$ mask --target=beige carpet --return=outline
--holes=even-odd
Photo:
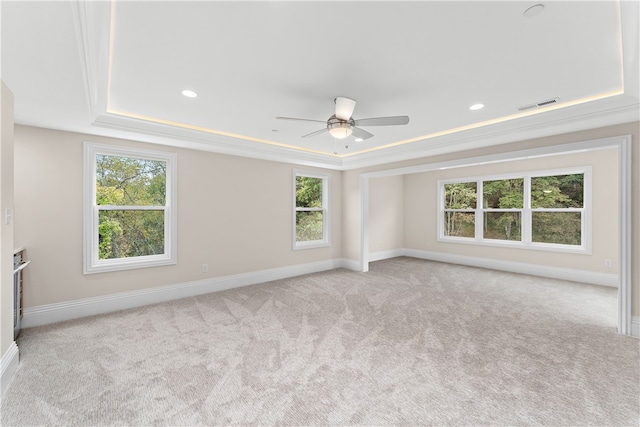
[[[21,365],[2,398],[1,425],[262,425],[581,425],[638,426],[640,418],[640,341],[615,333],[616,289],[404,258],[375,262],[367,274],[339,270],[221,292],[112,314],[23,331],[19,339]]]

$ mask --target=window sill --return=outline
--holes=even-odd
[[[157,267],[178,264],[175,259],[164,256],[150,256],[146,257],[138,257],[135,259],[122,259],[104,260],[85,265],[83,273],[84,275],[92,274],[112,272],[122,271],[134,269]]]
[[[328,242],[324,241],[311,241],[307,242],[295,242],[293,248],[293,250],[300,250],[318,248],[331,246],[332,245]]]
[[[518,249],[565,253],[587,255],[591,255],[592,253],[591,249],[584,246],[577,246],[556,244],[530,243],[526,244],[518,241],[484,240],[478,240],[471,238],[457,237],[438,237],[438,242],[481,246],[488,247],[499,247],[513,249]]]

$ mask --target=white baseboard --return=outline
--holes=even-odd
[[[19,364],[19,353],[18,346],[14,340],[2,357],[0,361],[0,393],[4,392],[17,369]]]
[[[264,270],[158,287],[76,300],[25,308],[22,323],[22,328],[27,328],[126,309],[244,286],[338,268],[344,268],[355,271],[361,271],[361,261],[345,259],[334,259],[318,262]],[[401,256],[406,256],[437,261],[446,262],[560,279],[616,287],[618,282],[618,275],[597,273],[505,261],[407,249],[397,249],[369,254],[370,262]],[[631,325],[637,336],[640,325],[635,317],[636,322]]]
[[[349,264],[349,260],[337,259],[317,262],[233,275],[213,278],[171,285],[75,300],[26,308],[23,310],[22,327],[27,328],[126,309],[219,291],[312,273],[344,267]]]
[[[402,250],[404,256],[443,262],[486,268],[517,273],[551,278],[556,279],[567,280],[618,288],[619,279],[618,275],[612,274],[592,272],[580,270],[546,266],[500,260],[485,258],[465,256],[445,253],[408,249]]]
[[[634,316],[633,318],[632,316],[631,331],[631,336],[638,338],[640,338],[640,317],[638,316]]]
[[[405,255],[405,249],[395,249],[393,250],[381,251],[377,252],[373,252],[369,254],[369,261],[372,262],[388,259],[399,257]]]
[[[359,272],[363,271],[362,270],[362,266],[360,261],[358,260],[343,259],[342,258],[340,267],[343,268],[354,271]]]

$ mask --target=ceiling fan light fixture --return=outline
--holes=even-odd
[[[340,124],[336,126],[329,129],[329,132],[331,136],[337,139],[342,139],[346,138],[352,134],[353,130],[347,123],[343,123],[345,124]]]
[[[353,125],[354,127],[353,119],[346,120],[342,120],[333,115],[327,122],[327,127],[329,134],[333,137],[337,139],[343,139],[349,137],[353,132]]]

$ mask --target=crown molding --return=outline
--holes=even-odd
[[[257,142],[162,124],[106,113],[98,115],[92,124],[94,126],[126,132],[125,138],[146,142],[229,155],[281,162],[304,166],[317,167],[333,170],[350,170],[369,167],[455,152],[481,148],[502,144],[608,126],[638,121],[640,120],[640,105],[628,97],[621,96],[622,100],[612,101],[594,101],[599,105],[587,105],[569,107],[564,110],[546,113],[530,118],[521,119],[407,144],[348,157],[332,156],[284,147],[272,146]]]
[[[141,141],[222,154],[288,163],[304,166],[317,167],[334,170],[342,170],[342,161],[340,157],[269,145],[242,139],[229,137],[222,135],[214,135],[200,131],[161,124],[105,113],[97,116],[91,125],[131,133],[130,138]],[[146,135],[148,138],[140,138],[135,135]]]
[[[110,56],[111,16],[111,1],[97,2],[91,2],[76,0],[71,3],[74,24],[87,105],[92,121],[107,108],[108,85],[108,76]]]
[[[455,152],[482,148],[502,144],[603,127],[633,122],[640,120],[640,104],[636,102],[600,110],[593,105],[588,105],[569,107],[574,114],[551,112],[543,116],[519,120],[480,128],[423,141],[364,154],[356,157],[343,159],[343,169],[347,170],[368,167]]]

